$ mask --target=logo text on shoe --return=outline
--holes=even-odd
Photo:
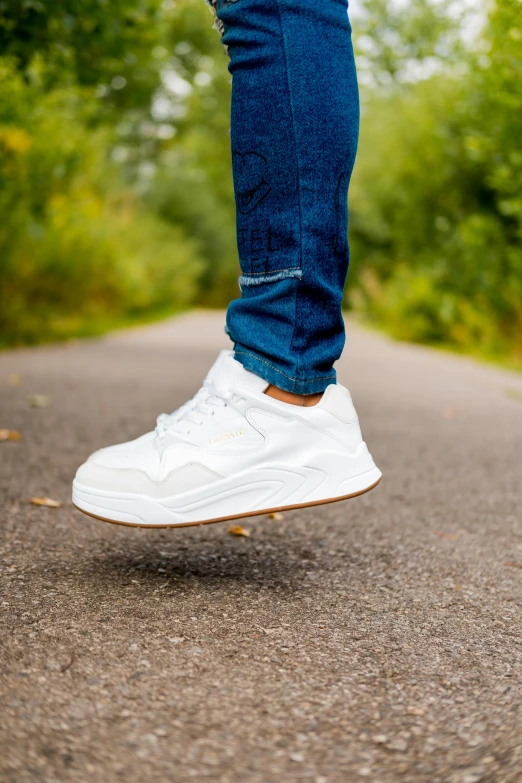
[[[227,441],[238,437],[244,434],[244,429],[240,429],[209,439],[208,442],[209,445],[213,445]]]

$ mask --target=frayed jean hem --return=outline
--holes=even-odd
[[[336,373],[333,368],[331,374],[319,378],[301,379],[292,377],[282,370],[278,368],[272,363],[250,351],[244,350],[240,347],[234,351],[234,358],[238,361],[248,370],[256,374],[272,385],[288,392],[304,395],[309,395],[323,392],[330,385],[336,383]]]

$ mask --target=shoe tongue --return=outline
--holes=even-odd
[[[244,368],[242,364],[233,358],[233,351],[227,350],[222,350],[217,359],[207,375],[207,379],[218,388],[231,389],[239,388],[246,389],[250,389],[254,391],[264,392],[270,384],[254,373]]]

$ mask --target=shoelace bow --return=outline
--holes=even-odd
[[[204,422],[201,416],[210,416],[214,415],[216,407],[225,407],[235,399],[241,399],[240,395],[217,387],[210,380],[205,380],[202,387],[193,398],[171,414],[161,414],[157,419],[156,434],[163,439],[168,433],[173,431],[185,434],[190,434],[190,424],[202,425]]]

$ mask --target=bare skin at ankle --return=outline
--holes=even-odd
[[[266,390],[265,394],[280,401],[290,404],[302,407],[312,407],[319,403],[323,395],[324,394],[320,393],[309,395],[299,395],[285,391],[275,386],[271,385]]]

